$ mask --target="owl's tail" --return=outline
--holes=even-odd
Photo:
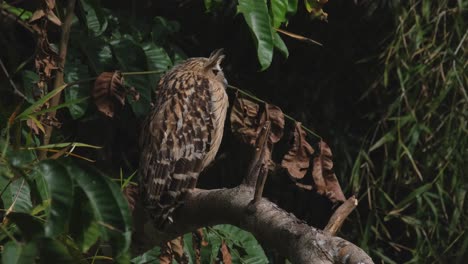
[[[182,205],[187,191],[195,187],[199,173],[191,170],[187,170],[187,162],[182,160],[177,161],[172,167],[171,164],[163,164],[159,161],[156,166],[150,166],[150,168],[156,170],[146,174],[152,175],[151,179],[141,182],[141,189],[140,190],[143,195],[143,200],[146,208],[149,213],[151,218],[154,222],[156,228],[162,229],[168,224],[173,223],[172,215],[175,210]],[[160,176],[155,178],[154,175]]]

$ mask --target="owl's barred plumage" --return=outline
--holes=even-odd
[[[183,202],[183,196],[187,190],[195,187],[200,172],[213,161],[218,150],[221,142],[228,103],[228,99],[225,90],[227,82],[219,65],[224,57],[220,49],[211,54],[209,58],[191,58],[176,66],[162,77],[158,85],[156,103],[146,120],[143,127],[140,142],[142,152],[140,162],[140,191],[146,208],[152,217],[157,227],[161,228],[169,220],[172,212]]]

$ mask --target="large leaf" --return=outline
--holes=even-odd
[[[79,263],[79,259],[74,260],[71,256],[69,252],[63,243],[59,242],[59,241],[48,238],[43,238],[36,241],[39,248],[40,252],[41,263],[59,263],[63,264],[74,263]]]
[[[229,247],[231,251],[237,251],[237,248],[241,248],[243,252],[240,252],[240,254],[232,254],[233,259],[232,260],[233,263],[268,263],[268,260],[262,248],[255,238],[252,234],[234,226],[230,225],[219,225],[212,228],[221,234]]]
[[[239,0],[237,8],[238,12],[242,14],[244,17],[255,38],[255,42],[257,49],[257,55],[261,66],[261,70],[264,70],[270,66],[272,60],[273,54],[273,49],[274,45],[271,25],[270,18],[266,2],[265,0],[259,0],[255,1],[247,0]]]
[[[38,166],[38,171],[42,176],[47,184],[50,201],[50,207],[45,227],[45,236],[55,236],[64,232],[69,220],[73,199],[73,185],[72,180],[69,174],[62,165],[55,161],[49,160],[41,162]]]
[[[88,100],[82,100],[81,99],[89,96],[89,83],[82,83],[68,87],[64,92],[65,96],[65,100],[68,102],[76,100],[80,100],[81,101],[68,106],[69,111],[73,119],[77,119],[83,116],[88,106],[89,102]],[[70,57],[70,58],[65,65],[64,75],[64,79],[66,83],[70,83],[85,79],[90,77],[87,68],[81,61],[76,58]]]
[[[159,70],[163,71],[167,70],[172,66],[172,62],[169,56],[165,50],[161,47],[151,42],[141,44],[146,57],[147,65],[147,69],[151,71],[154,70]],[[154,89],[156,86],[159,79],[160,74],[149,75],[150,81],[150,87]]]
[[[77,16],[82,19],[85,18],[84,24],[86,24],[87,28],[93,35],[98,36],[102,34],[107,28],[108,23],[103,11],[98,1],[94,0],[81,0],[80,4],[82,4],[85,15],[83,16]]]
[[[270,6],[272,15],[273,25],[274,28],[278,28],[282,23],[286,21],[286,14],[288,10],[288,0],[271,0],[271,2]]]
[[[118,258],[127,254],[130,243],[131,228],[130,217],[128,206],[117,185],[108,178],[97,171],[87,166],[78,166],[68,161],[65,166],[68,172],[83,191],[90,202],[92,208],[96,219],[101,228],[102,236],[104,239],[109,240],[112,247],[114,255]]]
[[[30,189],[26,179],[22,178],[18,178],[10,182],[10,180],[0,176],[0,189],[1,191],[5,190],[2,195],[1,199],[3,200],[3,204],[5,209],[9,209],[11,206],[13,212],[19,212],[28,213],[32,208],[32,204],[31,200]]]
[[[37,238],[43,237],[44,233],[44,229],[42,223],[37,219],[31,215],[27,213],[10,212],[7,216],[8,221],[16,225],[20,231],[23,237],[27,241],[31,241]]]
[[[146,56],[141,46],[134,41],[128,38],[129,39],[120,39],[111,42],[114,54],[122,71],[132,72],[133,71],[143,71],[147,70],[146,65],[147,65]],[[129,85],[134,87],[140,93],[140,99],[137,101],[130,101],[130,103],[134,112],[137,116],[143,116],[149,111],[151,98],[151,88],[147,76],[141,75],[126,76],[125,82]]]
[[[82,252],[86,252],[95,244],[99,237],[101,232],[98,224],[94,217],[93,209],[90,204],[89,200],[86,199],[86,196],[82,190],[78,188],[76,188],[74,199],[74,203],[72,208],[69,232],[75,243]]]
[[[25,244],[12,241],[6,243],[3,247],[2,258],[2,264],[28,264],[33,263],[38,253],[37,248],[35,243],[31,242]]]

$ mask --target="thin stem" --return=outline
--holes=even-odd
[[[252,94],[237,87],[231,85],[227,85],[228,88],[235,90],[244,95],[258,102],[263,103],[267,103],[267,102],[261,99],[260,99]],[[322,140],[322,137],[303,125],[301,123],[301,126],[305,131],[321,140]],[[290,116],[284,113],[283,112],[284,117],[294,122],[298,122],[297,120]]]

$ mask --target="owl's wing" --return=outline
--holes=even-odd
[[[210,85],[208,80],[198,75],[172,77],[167,81],[163,81],[156,106],[148,118],[144,128],[141,142],[143,151],[140,163],[140,183],[145,199],[145,204],[150,210],[157,226],[163,225],[167,218],[182,200],[182,195],[190,188],[194,188],[199,174],[202,170],[206,154],[210,149],[213,126],[213,122],[209,109],[209,89],[203,85]]]

